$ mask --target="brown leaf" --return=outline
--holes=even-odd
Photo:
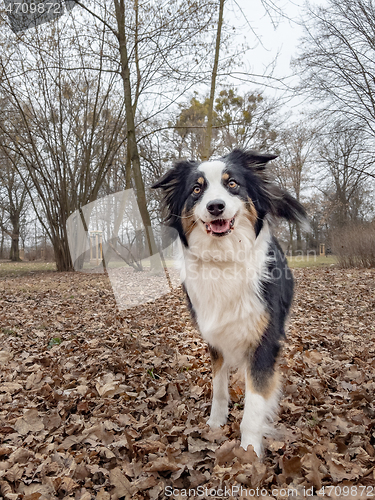
[[[9,481],[14,483],[14,482],[18,481],[22,478],[24,471],[24,467],[17,465],[19,464],[15,464],[4,474],[4,478],[5,478]]]
[[[358,465],[352,462],[347,461],[343,459],[338,455],[328,454],[325,458],[327,464],[329,468],[329,471],[332,477],[335,482],[340,482],[346,479],[357,479],[363,474],[364,470]]]
[[[321,464],[321,460],[319,460],[315,453],[307,453],[302,457],[301,462],[303,467],[307,472],[307,476],[306,476],[308,480],[315,488],[320,489],[322,485],[322,480],[323,474],[318,470]]]
[[[69,494],[75,489],[79,487],[79,484],[75,482],[72,478],[68,477],[64,476],[66,477],[63,477],[59,487],[59,491],[60,490],[68,494]]]
[[[6,382],[0,385],[0,392],[6,392],[12,395],[16,394],[18,392],[22,389],[22,385],[16,382]]]
[[[252,445],[249,445],[247,449],[248,450],[245,450],[241,447],[239,446],[233,449],[233,451],[235,455],[239,459],[240,463],[244,464],[251,463],[259,461],[257,454],[256,454]]]
[[[1,351],[0,352],[0,366],[6,366],[9,361],[13,358],[13,353],[3,350]]]
[[[189,436],[188,439],[188,449],[190,453],[194,453],[199,452],[205,450],[209,450],[214,451],[217,449],[217,445],[213,443]]]
[[[118,497],[125,497],[126,500],[131,500],[133,492],[132,486],[130,482],[121,471],[118,467],[111,470],[109,476],[110,484],[114,486],[114,491]]]
[[[9,458],[9,462],[13,464],[15,463],[24,464],[28,462],[30,458],[34,456],[33,452],[27,449],[23,448],[19,448],[13,452],[10,456]]]
[[[229,440],[225,442],[220,446],[220,447],[216,449],[215,454],[217,464],[222,465],[226,463],[226,462],[230,462],[237,456],[234,452],[234,448],[238,446],[238,444],[236,440]]]
[[[149,472],[168,471],[177,471],[182,467],[169,459],[171,458],[164,456],[166,457],[159,457],[154,460],[150,463],[145,466],[145,471]]]
[[[291,457],[283,456],[281,460],[281,463],[283,474],[286,478],[294,478],[301,477],[301,458],[297,456]]]
[[[42,420],[39,416],[38,411],[35,409],[24,410],[24,416],[17,419],[15,425],[14,424],[15,429],[19,434],[24,435],[28,434],[30,432],[34,432],[32,433],[38,432],[44,429],[44,425]]]
[[[267,468],[265,464],[257,461],[248,468],[246,474],[241,473],[236,475],[236,480],[241,483],[253,488],[259,487],[267,477]]]

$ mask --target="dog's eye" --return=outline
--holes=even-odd
[[[228,186],[228,187],[233,189],[237,187],[238,185],[232,178],[230,181],[229,179]]]
[[[193,193],[197,195],[198,193],[199,195],[202,189],[201,187],[197,185],[197,186],[194,187],[193,192]]]

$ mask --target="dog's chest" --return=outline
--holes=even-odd
[[[259,339],[263,332],[266,319],[266,313],[265,306],[259,295],[260,278],[259,271],[246,263],[222,262],[224,263],[207,262],[194,260],[186,263],[189,270],[186,275],[185,286],[193,307],[196,314],[198,326],[203,337],[209,344],[222,352],[229,364],[234,365],[239,364],[241,359],[251,347],[257,345]]]

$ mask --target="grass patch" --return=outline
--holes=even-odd
[[[53,262],[46,262],[42,261],[38,262],[18,262],[4,261],[0,261],[0,277],[20,276],[32,273],[44,272],[49,271],[56,271],[56,264]]]
[[[53,262],[35,261],[37,262],[13,262],[2,260],[4,261],[0,261],[0,278],[16,276],[21,276],[35,273],[56,271],[56,264]],[[307,255],[300,256],[287,257],[288,263],[291,268],[297,268],[329,266],[333,264],[337,264],[337,260],[335,256],[330,255],[326,257],[324,256]],[[109,264],[111,268],[122,267],[128,267],[125,263],[115,262]],[[167,260],[167,266],[173,268],[175,263],[171,260]],[[149,267],[145,266],[144,270],[148,271]]]
[[[291,268],[321,267],[328,266],[335,264],[337,264],[337,260],[335,256],[331,255],[326,256],[308,255],[300,255],[298,256],[287,257],[288,263]]]
[[[10,328],[6,327],[2,327],[0,330],[2,333],[6,335],[17,336],[17,332],[14,330]]]
[[[51,338],[48,344],[47,348],[50,349],[55,346],[61,344],[63,340],[59,337],[53,337],[55,338]]]

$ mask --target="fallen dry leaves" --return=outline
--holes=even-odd
[[[373,400],[375,386],[374,305],[375,271],[369,270],[311,269],[296,270],[297,291],[288,330],[288,338],[280,364],[284,379],[284,390],[273,438],[267,438],[264,462],[259,462],[250,449],[246,452],[239,447],[239,427],[243,405],[243,382],[237,374],[232,377],[230,419],[224,428],[212,433],[205,423],[210,410],[211,370],[206,347],[190,322],[181,290],[145,305],[119,313],[107,277],[99,275],[45,273],[0,279],[0,403],[0,485],[2,498],[32,500],[71,498],[78,500],[163,499],[168,485],[180,490],[201,486],[209,489],[222,487],[265,488],[271,498],[286,498],[285,488],[295,488],[304,499],[304,489],[335,485],[367,487],[357,496],[339,495],[334,489],[320,498],[371,498],[375,481],[375,410]]]

